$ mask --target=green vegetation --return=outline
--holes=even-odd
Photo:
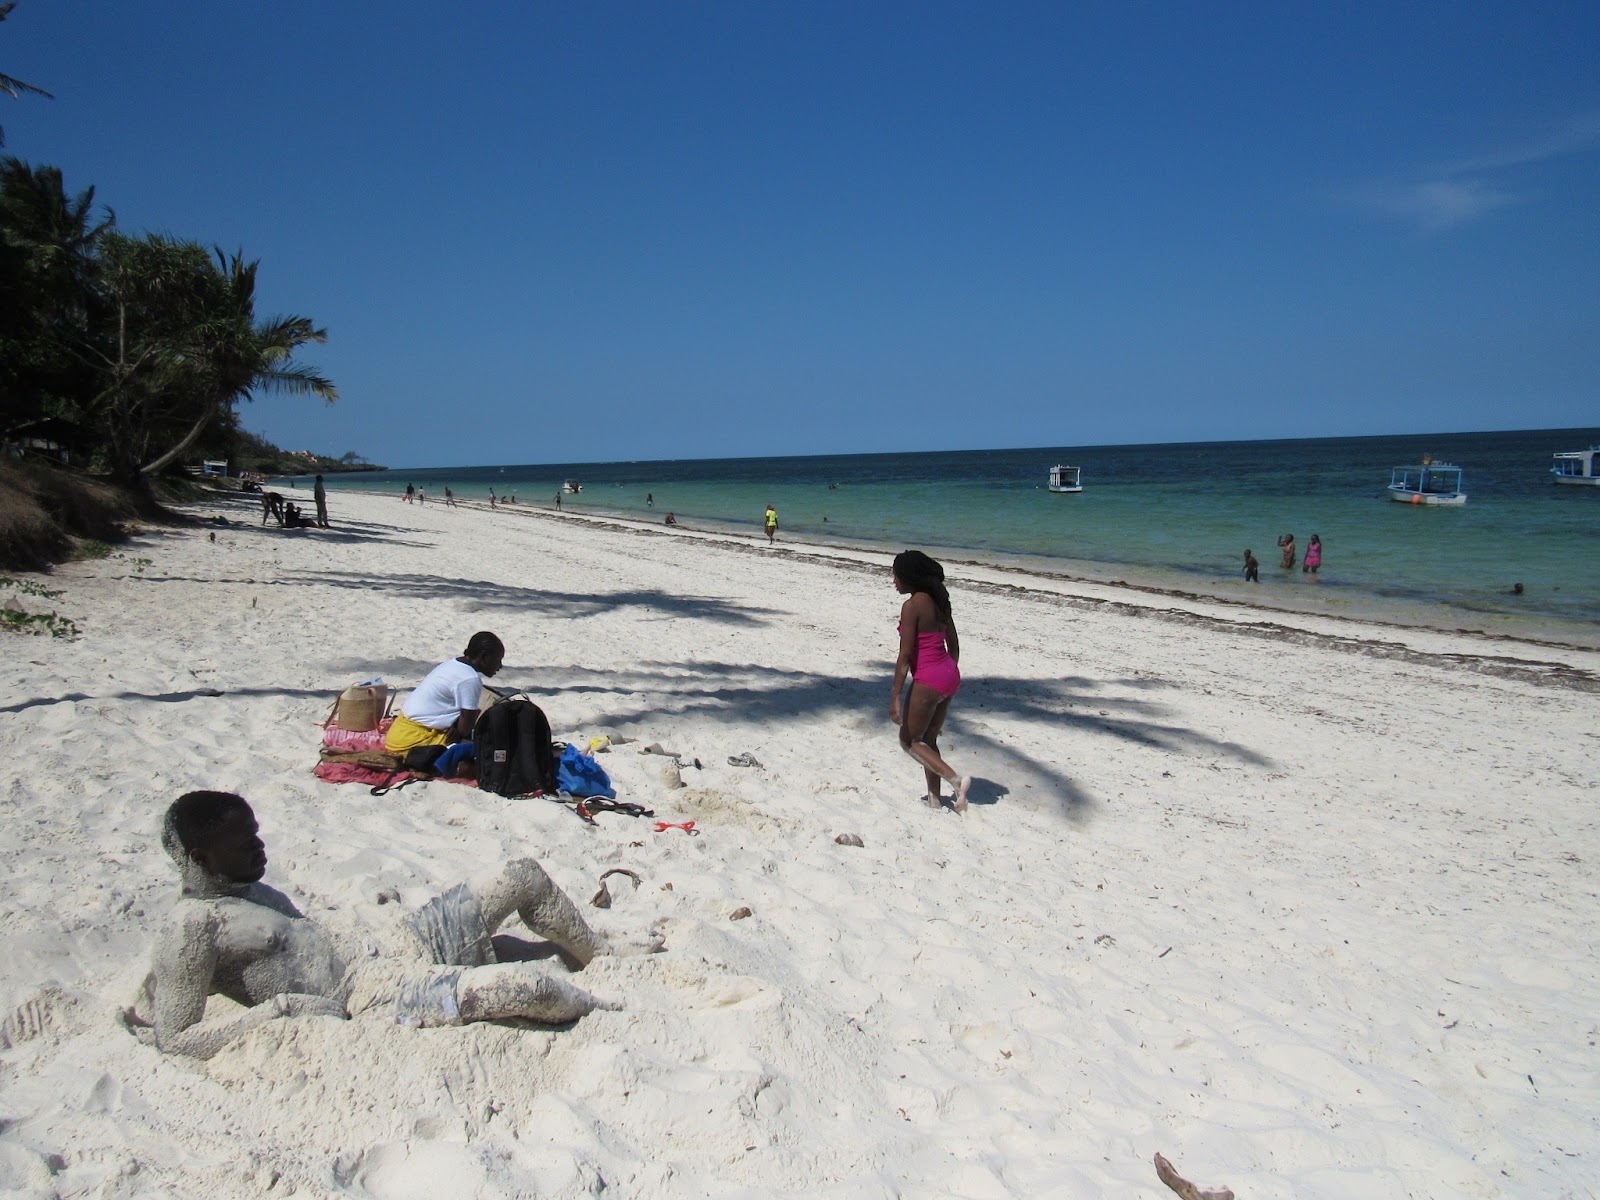
[[[24,446],[32,438],[64,447],[74,462],[148,498],[154,477],[198,458],[231,458],[239,439],[237,405],[262,391],[317,395],[332,403],[338,395],[332,382],[292,356],[304,346],[325,341],[326,333],[305,316],[255,317],[256,262],[160,234],[131,236],[117,229],[112,215],[97,220],[94,188],[69,195],[59,168],[0,158],[0,293],[16,299],[0,312],[0,439]]]
[[[0,628],[6,631],[63,638],[77,637],[79,631],[75,622],[52,611],[47,613],[30,613],[19,609],[14,598],[0,608]],[[0,588],[10,588],[22,594],[45,599],[57,599],[62,593],[28,581],[0,576]]]
[[[317,455],[307,451],[286,451],[256,435],[241,429],[236,432],[230,459],[234,472],[250,472],[270,476],[284,476],[380,470],[384,467],[369,462],[357,452],[351,450],[339,458]]]
[[[326,341],[326,333],[305,316],[256,317],[257,262],[166,235],[123,233],[109,210],[97,208],[94,188],[69,194],[60,168],[0,157],[0,557],[0,567],[37,571],[70,556],[108,555],[127,518],[170,519],[159,498],[185,494],[185,465],[203,459],[227,459],[234,469],[278,473],[371,469],[354,451],[337,460],[283,451],[239,429],[238,404],[264,391],[338,398],[334,383],[293,356],[305,346]],[[0,93],[49,93],[0,73]],[[0,0],[0,22],[15,4]]]

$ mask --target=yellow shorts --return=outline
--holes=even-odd
[[[385,748],[390,754],[403,755],[413,747],[435,745],[447,745],[449,730],[436,730],[419,724],[403,714],[396,715],[385,737]]]

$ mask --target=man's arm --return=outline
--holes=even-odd
[[[468,741],[472,740],[480,709],[463,709],[448,736],[451,741]]]
[[[157,937],[153,955],[153,971],[155,978],[155,1038],[161,1051],[208,1059],[232,1041],[268,1021],[286,1016],[317,1015],[346,1016],[341,1005],[322,997],[283,993],[238,1015],[203,1022],[207,998],[212,989],[218,957],[216,915],[207,908],[184,903]]]

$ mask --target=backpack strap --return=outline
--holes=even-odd
[[[397,792],[422,779],[423,777],[403,771],[397,771],[388,776],[383,782],[370,788],[368,793],[374,796],[384,796],[393,792]],[[394,782],[401,775],[406,775],[406,778],[398,783]]]

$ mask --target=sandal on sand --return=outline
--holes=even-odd
[[[752,754],[745,752],[738,755],[729,757],[727,761],[730,765],[742,767],[761,767],[762,765]]]

